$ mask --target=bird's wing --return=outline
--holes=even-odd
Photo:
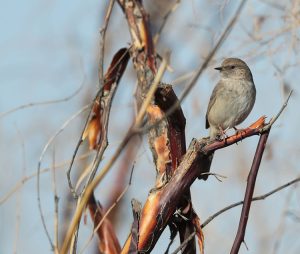
[[[207,110],[206,117],[206,123],[205,127],[207,130],[210,126],[208,120],[208,114],[210,110],[214,104],[216,100],[217,96],[216,96],[219,89],[220,91],[220,85],[222,84],[218,83],[217,84],[213,90],[213,91],[211,95]]]

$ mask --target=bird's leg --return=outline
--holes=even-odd
[[[218,141],[222,141],[227,138],[228,138],[228,134],[227,136],[226,132],[229,128],[228,126],[224,131],[223,129],[220,125],[218,128],[219,128],[220,134],[217,135],[216,138]]]

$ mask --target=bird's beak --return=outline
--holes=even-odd
[[[217,68],[213,68],[220,71],[222,70],[222,67],[215,67]]]

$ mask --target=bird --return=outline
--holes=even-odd
[[[244,121],[250,113],[254,105],[256,97],[256,90],[251,71],[247,64],[242,60],[238,58],[226,58],[222,63],[220,67],[214,68],[220,72],[220,79],[214,88],[209,101],[206,116],[206,129],[210,128],[209,133],[210,139],[222,139],[227,136],[226,133],[227,130],[233,128],[237,131],[236,126]]]

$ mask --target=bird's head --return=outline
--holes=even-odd
[[[252,75],[250,70],[248,66],[245,62],[240,59],[236,58],[226,58],[222,63],[220,67],[215,68],[215,69],[220,71],[222,79],[223,78],[225,78],[243,80],[252,81]]]

